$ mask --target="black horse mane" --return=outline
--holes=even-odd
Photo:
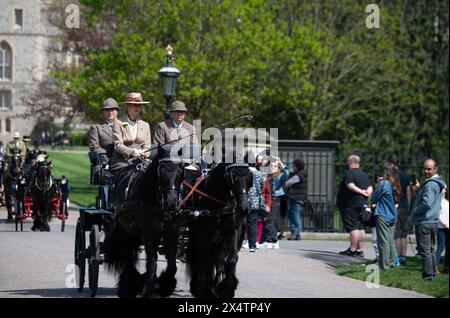
[[[230,199],[229,191],[226,191],[225,186],[225,181],[224,176],[226,164],[220,163],[214,167],[210,170],[210,174],[206,180],[203,186],[200,186],[201,190],[207,194],[220,200],[227,201]],[[203,204],[202,204],[204,208],[224,207],[219,203],[205,197],[202,199]]]
[[[161,162],[165,168],[168,172],[172,172],[177,168],[177,164],[169,160],[167,161],[160,160],[166,158],[160,158],[160,156],[156,156],[152,161],[145,171],[142,175],[138,176],[132,188],[133,189],[129,194],[128,198],[131,200],[141,200],[147,203],[155,203],[159,204],[160,200],[160,193],[158,185],[158,167]],[[150,192],[153,195],[149,195]]]
[[[158,195],[158,186],[157,171],[159,163],[158,155],[150,164],[147,168],[144,173],[140,175],[134,184],[132,188],[133,189],[129,194],[129,199],[140,199],[148,203],[152,203],[159,202]],[[144,182],[145,187],[141,187]],[[147,194],[152,193],[152,196]]]
[[[211,169],[210,174],[206,181],[204,186],[200,188],[209,195],[214,197],[223,201],[227,201],[231,198],[230,195],[230,191],[227,191],[225,183],[224,174],[228,164],[224,163],[219,163]],[[235,167],[234,172],[240,176],[245,176],[248,172],[248,167]],[[203,207],[208,208],[212,208],[220,206],[217,202],[204,198],[208,203]]]

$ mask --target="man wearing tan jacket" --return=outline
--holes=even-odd
[[[160,145],[168,143],[175,144],[198,144],[195,127],[188,123],[184,121],[187,109],[184,103],[180,101],[175,101],[169,110],[170,114],[170,118],[168,120],[159,123],[156,129],[154,139],[154,143]]]
[[[141,93],[128,93],[125,100],[126,110],[126,114],[115,121],[113,129],[114,150],[110,165],[110,169],[114,172],[131,164],[137,162],[144,161],[150,157],[151,135],[150,127],[148,123],[140,119],[141,107],[144,104],[150,104],[146,101],[143,101]]]
[[[180,101],[174,101],[169,110],[170,118],[164,121],[159,123],[156,129],[154,139],[154,144],[162,145],[165,144],[176,145],[176,144],[180,145],[189,144],[198,146],[198,141],[195,128],[194,126],[184,121],[187,109],[184,103]],[[199,170],[199,167],[194,162],[193,158],[195,156],[193,152],[188,156],[193,156],[189,158],[184,158],[184,161],[190,165],[184,169],[191,170]]]

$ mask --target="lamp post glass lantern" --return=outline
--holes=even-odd
[[[171,104],[173,100],[176,95],[176,85],[177,79],[180,74],[180,72],[177,68],[172,65],[172,62],[174,55],[172,54],[173,50],[169,44],[166,48],[166,65],[159,70],[158,72],[161,78],[161,82],[162,86],[163,94],[166,100],[166,110],[164,114],[165,119],[169,119],[169,109]]]

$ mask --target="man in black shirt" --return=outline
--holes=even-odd
[[[369,197],[373,190],[368,176],[360,167],[360,158],[356,155],[350,155],[347,159],[347,166],[348,170],[340,185],[339,191],[337,197],[337,206],[340,210],[345,229],[350,235],[350,246],[347,250],[340,252],[340,254],[352,256],[364,257],[363,251],[365,231],[361,216],[361,212],[368,204],[367,198]]]

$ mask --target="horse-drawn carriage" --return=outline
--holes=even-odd
[[[14,215],[15,231],[23,231],[23,224],[25,219],[30,218],[34,219],[32,230],[49,231],[48,221],[56,217],[61,220],[61,231],[65,230],[65,221],[68,215],[67,205],[68,197],[68,184],[66,178],[58,179],[54,178],[51,174],[52,167],[51,162],[42,157],[32,166],[26,167],[21,161],[21,157],[17,155],[13,155],[5,164],[3,179],[6,203],[9,215]]]
[[[116,177],[112,197],[111,192],[112,182],[102,180],[108,173],[104,166],[100,170],[97,205],[93,208],[81,208],[76,230],[75,247],[75,263],[78,269],[77,279],[79,291],[83,291],[86,263],[86,259],[89,267],[89,285],[92,297],[96,294],[98,282],[99,265],[104,263],[120,275],[118,284],[120,297],[133,297],[142,292],[144,296],[149,297],[155,292],[164,297],[173,293],[176,285],[176,258],[181,258],[186,262],[191,279],[190,288],[193,295],[197,297],[233,297],[238,282],[235,276],[237,256],[242,240],[242,224],[244,216],[249,209],[247,190],[253,181],[247,164],[219,163],[190,170],[191,165],[181,158],[168,157],[168,152],[160,147],[152,156],[152,163],[133,165]],[[162,241],[167,266],[157,278],[156,271],[158,252]],[[135,267],[138,255],[143,245],[146,253],[146,272],[141,275]],[[89,246],[86,248],[86,232],[89,232]]]
[[[24,177],[21,181],[22,190],[19,191],[20,194],[14,199],[15,221],[16,231],[23,231],[23,221],[28,218],[36,219],[37,215],[36,200],[33,200],[32,189],[31,185],[26,183]],[[47,202],[49,206],[47,209],[47,216],[48,220],[57,219],[61,220],[61,232],[64,232],[65,228],[65,222],[68,217],[67,194],[62,189],[66,180],[62,179],[54,179],[55,184],[53,185],[53,189],[46,190],[52,192],[52,193]],[[21,199],[23,194],[23,200]]]

